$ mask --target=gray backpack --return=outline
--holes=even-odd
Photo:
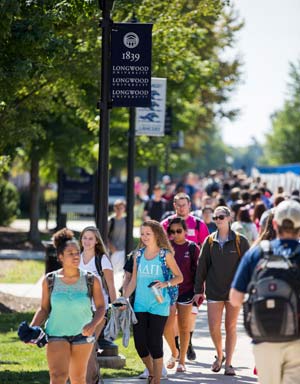
[[[262,256],[255,269],[247,289],[249,295],[248,299],[244,304],[244,324],[247,334],[256,342],[284,342],[298,339],[300,336],[299,319],[300,309],[300,273],[299,264],[296,263],[296,256],[300,257],[300,246],[297,246],[294,252],[287,257],[282,249],[282,254],[274,254],[270,242],[266,240],[261,242]]]

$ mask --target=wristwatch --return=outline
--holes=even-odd
[[[167,286],[168,288],[172,287],[172,285],[170,281],[167,281]]]

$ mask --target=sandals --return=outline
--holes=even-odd
[[[176,358],[172,356],[171,356],[167,363],[167,369],[173,369],[175,366],[176,362]]]
[[[185,365],[179,363],[177,367],[176,372],[181,373],[181,372],[185,372],[186,370],[186,369]]]
[[[217,356],[215,356],[215,360],[212,365],[211,368],[212,371],[215,372],[219,372],[221,370],[223,362],[225,361],[225,356],[223,355],[221,362]]]
[[[234,368],[233,369],[232,365],[227,366],[225,365],[224,375],[233,376],[237,375],[236,374]]]

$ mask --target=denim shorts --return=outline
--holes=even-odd
[[[84,336],[81,334],[79,334],[75,336],[48,336],[48,344],[49,342],[62,341],[66,341],[72,345],[89,344],[91,344],[95,342],[95,335],[89,336]]]

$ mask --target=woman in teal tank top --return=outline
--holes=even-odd
[[[54,272],[53,290],[50,292],[46,276],[42,284],[42,296],[41,305],[34,316],[30,326],[39,326],[46,321],[46,332],[48,336],[47,355],[51,384],[65,384],[69,376],[71,383],[86,384],[86,372],[88,360],[92,350],[95,339],[94,335],[96,327],[104,319],[105,308],[103,295],[99,280],[95,277],[93,280],[92,295],[96,309],[94,315],[91,308],[91,299],[89,295],[86,276],[87,272],[79,269],[80,257],[79,246],[72,231],[65,228],[53,235],[58,258],[62,265],[62,268]]]
[[[183,279],[181,272],[176,263],[173,253],[174,253],[167,236],[159,222],[152,220],[148,220],[143,223],[141,227],[141,235],[138,256],[134,258],[134,263],[132,277],[124,293],[124,297],[129,297],[135,289],[134,311],[139,322],[133,326],[133,331],[135,346],[138,353],[149,372],[148,383],[155,384],[159,384],[163,365],[163,333],[165,324],[169,314],[170,306],[170,298],[166,287],[178,285]],[[161,252],[165,253],[165,262],[173,277],[169,280],[165,281],[162,267]],[[158,301],[150,286],[153,284],[154,289],[159,289],[161,293]]]

